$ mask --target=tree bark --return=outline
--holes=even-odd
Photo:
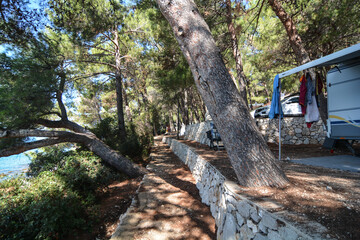
[[[122,85],[122,79],[121,74],[116,74],[115,79],[116,92],[117,110],[118,124],[119,134],[120,140],[124,142],[126,139],[126,133],[124,116],[123,105]]]
[[[241,56],[238,45],[238,41],[235,29],[232,15],[233,11],[231,6],[231,2],[230,0],[226,0],[227,17],[226,15],[228,30],[229,31],[231,38],[231,43],[233,54],[235,61],[235,67],[236,69],[239,86],[240,95],[243,97],[248,107],[247,92],[247,86],[248,80],[243,70],[243,66]]]
[[[121,63],[121,56],[119,46],[118,35],[118,31],[115,29],[113,32],[114,36],[115,50],[115,83],[116,91],[117,109],[118,125],[119,131],[119,135],[120,139],[122,142],[126,141],[126,137],[127,137],[124,118],[123,101],[122,88],[122,84]]]
[[[127,95],[125,89],[127,89],[127,85],[125,81],[124,85],[125,84],[123,88],[122,89],[123,96],[125,109],[127,120],[128,122],[132,122],[133,121],[132,116],[130,109]]]
[[[200,14],[195,4],[192,0],[157,0],[159,7],[171,26],[182,51],[189,64],[197,87],[221,136],[240,184],[247,187],[264,186],[271,186],[278,187],[283,186],[288,183],[288,180],[276,161],[250,115],[245,100],[239,93],[226,68],[219,50],[216,45],[209,28]]]
[[[287,33],[289,40],[289,42],[295,54],[297,60],[300,65],[304,64],[310,61],[310,58],[307,52],[303,46],[301,38],[297,31],[296,25],[291,17],[285,10],[282,6],[280,2],[276,0],[268,0],[269,3],[275,13],[278,17],[282,23]],[[316,76],[311,76],[314,77]]]
[[[135,164],[109,147],[92,133],[84,129],[81,133],[76,133],[64,131],[51,131],[28,129],[24,129],[22,130],[14,130],[0,131],[0,139],[5,138],[13,138],[36,137],[49,137],[47,139],[26,143],[0,150],[0,157],[4,157],[24,152],[33,149],[39,148],[41,147],[54,145],[59,143],[70,142],[82,144],[95,154],[100,157],[103,161],[117,170],[131,177],[135,177],[143,175],[146,171],[146,170]],[[59,125],[58,128],[63,128],[65,124],[63,125]],[[83,127],[79,126],[79,130]]]
[[[308,53],[304,47],[300,36],[297,31],[296,26],[291,16],[287,13],[278,0],[267,0],[275,13],[278,17],[282,23],[287,33],[289,40],[291,46],[293,50],[296,57],[297,61],[300,65],[307,63],[311,60]],[[319,97],[321,101],[320,108],[320,115],[323,122],[326,126],[327,116],[327,101],[324,95],[321,93]],[[316,78],[316,73],[314,69],[309,69],[310,75],[314,82]]]

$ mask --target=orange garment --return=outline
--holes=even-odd
[[[300,79],[301,84],[300,86],[300,90],[299,103],[301,106],[302,114],[305,115],[306,113],[306,92],[307,94],[306,79],[304,74]]]

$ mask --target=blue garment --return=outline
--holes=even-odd
[[[312,102],[312,96],[315,95],[315,90],[311,77],[309,73],[307,73],[306,76],[306,85],[307,89],[306,96],[306,104],[311,104]]]
[[[280,90],[281,82],[279,76],[280,75],[276,75],[274,79],[273,88],[273,92],[271,106],[269,114],[269,118],[272,119],[279,115],[280,111],[281,113],[281,118],[283,118],[283,113],[280,103],[279,105],[280,95]]]

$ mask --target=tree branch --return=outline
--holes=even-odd
[[[0,130],[0,139],[7,138],[15,138],[36,137],[43,137],[56,138],[63,137],[72,138],[76,138],[80,133],[75,133],[64,131],[50,131],[46,130],[28,129],[21,129],[19,130]]]
[[[73,79],[75,81],[81,79],[93,77],[100,75],[108,75],[112,76],[113,73],[111,72],[99,72],[90,74],[85,75],[87,74],[84,75]]]
[[[68,120],[68,118],[65,106],[62,100],[62,95],[64,90],[65,84],[65,75],[63,72],[60,77],[61,79],[59,88],[56,94],[56,98],[61,112],[61,119],[64,120]]]
[[[104,33],[101,34],[104,36],[109,40],[115,45],[115,49],[118,48],[119,48],[118,43],[117,44],[114,40],[110,38],[111,37],[107,35]]]
[[[60,113],[58,112],[46,112],[44,113],[40,116],[52,115],[56,115],[60,117],[61,118],[62,117]]]
[[[112,64],[108,63],[100,62],[92,60],[81,60],[78,62],[91,63],[102,65],[105,65],[113,68],[116,69],[116,66]]]
[[[49,138],[51,139],[46,139],[33,142],[25,143],[15,146],[0,150],[0,157],[5,157],[13,155],[22,153],[29,150],[36,149],[42,147],[49,146],[65,142],[67,142],[68,141],[64,138]]]
[[[59,120],[61,121],[53,121],[45,119],[38,119],[36,122],[36,123],[46,127],[53,128],[63,128],[71,130],[77,133],[82,133],[95,136],[94,134],[85,128],[73,122],[66,120],[68,121]]]
[[[114,53],[115,55],[115,52],[101,47],[99,47],[95,45],[85,45],[86,48],[93,48],[107,52],[113,55]]]

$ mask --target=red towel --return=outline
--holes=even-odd
[[[301,84],[300,87],[300,92],[299,103],[301,106],[302,114],[305,115],[306,113],[306,91],[307,93],[306,80],[305,75],[303,75],[300,79]]]

